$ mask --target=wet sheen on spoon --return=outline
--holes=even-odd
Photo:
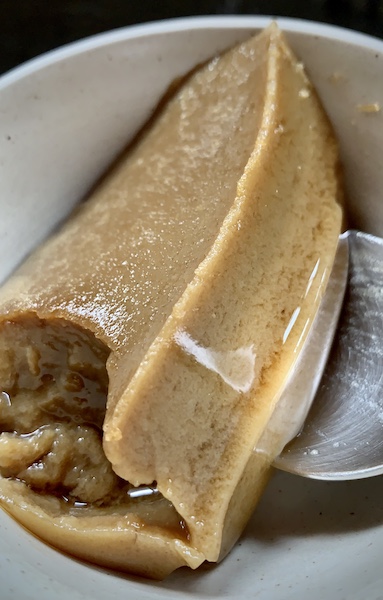
[[[361,232],[349,231],[341,236],[336,262],[327,290],[310,334],[293,375],[284,392],[280,402],[282,408],[294,399],[303,404],[303,411],[315,399],[301,431],[284,449],[273,465],[277,468],[306,477],[327,480],[357,479],[382,474],[383,466],[383,240]],[[343,297],[342,288],[347,286],[343,308],[338,322]],[[330,357],[326,366],[326,359],[330,353]]]

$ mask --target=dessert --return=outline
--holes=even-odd
[[[151,577],[163,577],[179,566],[221,560],[238,538],[266,483],[281,440],[269,440],[267,451],[259,447],[323,294],[335,254],[341,223],[337,146],[330,126],[301,64],[294,57],[275,24],[193,73],[150,127],[72,218],[22,265],[0,291],[0,497],[2,505],[27,528],[56,547],[90,562]]]

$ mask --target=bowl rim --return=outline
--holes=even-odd
[[[195,16],[167,19],[125,26],[96,34],[63,45],[30,59],[6,72],[0,76],[0,91],[29,75],[68,58],[130,39],[177,32],[206,29],[262,29],[269,25],[271,21],[276,21],[283,30],[289,33],[303,33],[321,38],[343,42],[376,52],[383,53],[383,39],[377,38],[370,35],[334,25],[302,19],[267,15],[263,16],[255,15],[209,15],[205,16]]]

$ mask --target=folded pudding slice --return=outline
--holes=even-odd
[[[162,577],[182,564],[197,567],[203,560],[216,561],[225,555],[240,534],[265,485],[279,440],[264,453],[256,451],[315,315],[332,266],[341,225],[337,146],[313,88],[275,25],[197,70],[166,105],[162,113],[77,213],[17,271],[0,292],[0,498],[5,508],[30,530],[58,548],[91,562],[153,577]]]

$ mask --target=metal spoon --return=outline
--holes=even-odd
[[[303,400],[304,410],[315,398],[302,430],[284,449],[274,463],[277,468],[306,477],[327,480],[359,479],[383,473],[383,240],[374,236],[354,231],[342,235],[337,256],[337,263],[311,333],[292,377],[279,404],[282,412],[285,404]],[[345,283],[348,269],[348,283],[344,303],[339,322],[337,323],[342,301],[342,287]],[[326,367],[326,359],[332,345],[335,333],[335,341]],[[349,264],[347,254],[347,243],[349,247]]]

